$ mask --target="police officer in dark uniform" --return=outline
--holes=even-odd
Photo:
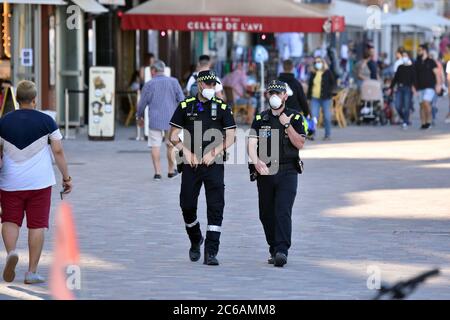
[[[255,117],[249,137],[249,157],[251,161],[250,169],[251,179],[257,181],[259,200],[259,209],[260,217],[269,247],[270,257],[268,262],[282,268],[287,262],[288,251],[291,245],[291,237],[292,225],[291,214],[297,191],[298,175],[304,168],[299,156],[299,150],[303,147],[307,130],[307,124],[302,115],[296,111],[285,108],[285,103],[288,97],[286,83],[274,79],[269,85],[267,91],[270,108]]]
[[[170,137],[171,142],[180,152],[182,162],[178,167],[182,172],[182,177],[180,197],[180,203],[186,228],[191,244],[189,255],[191,261],[198,261],[201,255],[200,248],[204,240],[197,217],[197,206],[198,198],[202,184],[204,183],[207,206],[207,218],[208,222],[204,252],[204,264],[211,265],[218,265],[219,263],[216,256],[218,252],[224,206],[224,166],[223,162],[226,149],[234,143],[236,125],[230,107],[215,96],[215,86],[218,82],[214,71],[200,71],[197,78],[198,88],[197,96],[187,98],[179,104],[170,122],[171,126]],[[184,143],[178,136],[183,129]]]

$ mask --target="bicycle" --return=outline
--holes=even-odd
[[[439,269],[434,269],[429,271],[428,271],[421,274],[408,280],[404,281],[397,282],[397,283],[390,287],[385,285],[382,285],[377,294],[372,300],[380,300],[384,295],[389,295],[389,299],[405,299],[414,292],[418,285],[426,281],[428,278],[439,275],[440,271]]]

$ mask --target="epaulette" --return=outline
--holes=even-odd
[[[196,100],[196,97],[189,97],[187,98],[183,101],[181,103],[181,108],[183,109],[187,107],[187,103],[191,102]]]
[[[269,117],[269,113],[268,115],[269,110],[266,110],[262,112],[261,113],[256,115],[255,120],[258,121],[268,121]]]
[[[298,113],[294,116],[294,120],[301,121],[302,121],[302,124],[305,132],[308,132],[309,127],[307,119],[302,115],[299,113]]]
[[[213,100],[215,102],[221,106],[221,109],[226,110],[227,106],[228,105],[221,100],[221,99],[214,97]]]

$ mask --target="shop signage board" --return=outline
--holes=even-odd
[[[1,107],[0,112],[0,118],[4,116],[8,113],[17,110],[19,107],[15,97],[14,88],[10,86],[5,89],[5,93]]]
[[[419,41],[416,41],[416,48],[414,48],[414,38],[410,37],[404,39],[403,44],[404,49],[408,51],[413,51],[418,49],[420,44]]]
[[[399,9],[404,9],[402,10],[411,9],[414,7],[414,1],[412,0],[396,0],[396,7]]]
[[[344,17],[337,18],[329,15],[327,11],[317,9],[317,5],[305,5],[304,0],[300,1],[284,0],[280,1],[266,0],[210,0],[206,1],[192,0],[151,0],[143,3],[126,12],[122,17],[121,26],[123,30],[167,30],[190,31],[213,31],[267,33],[282,32],[315,32],[322,33],[324,24],[330,17],[332,23],[331,32],[341,32],[345,31]],[[331,0],[320,0],[321,3],[327,3]]]
[[[91,140],[110,140],[114,139],[114,134],[115,128],[114,124],[115,118],[115,68],[111,67],[91,67],[89,70],[89,103],[88,107],[89,111],[89,126],[88,135]]]
[[[273,17],[257,17],[247,16],[243,17],[223,16],[181,16],[161,15],[129,14],[123,16],[122,23],[123,30],[150,29],[165,29],[185,31],[202,31],[253,32],[257,33],[270,32],[320,32],[326,19],[322,18],[308,18],[286,17],[281,18]],[[331,17],[332,26],[331,32],[341,32],[345,30],[345,25],[343,17]]]

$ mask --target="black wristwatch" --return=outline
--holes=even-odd
[[[288,129],[290,127],[291,123],[289,122],[284,124],[285,129]]]

